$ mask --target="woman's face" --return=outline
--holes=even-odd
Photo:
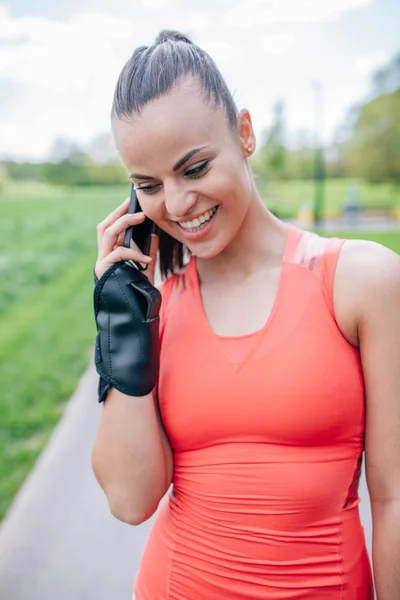
[[[187,246],[194,255],[204,259],[214,257],[227,247],[234,238],[243,222],[251,200],[252,188],[252,177],[246,161],[248,145],[254,147],[254,140],[250,118],[246,110],[239,114],[238,133],[234,133],[229,127],[225,110],[207,104],[194,81],[185,81],[168,94],[146,105],[141,115],[129,123],[115,119],[114,126],[116,146],[136,188],[139,202],[145,214],[166,232]]]

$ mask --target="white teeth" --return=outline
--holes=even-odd
[[[191,221],[183,222],[180,223],[180,226],[186,230],[190,231],[200,227],[204,225],[215,213],[218,207],[214,207],[214,208],[210,210],[196,218]]]

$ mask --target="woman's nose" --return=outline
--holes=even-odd
[[[180,189],[177,187],[165,189],[165,207],[170,217],[175,218],[181,218],[190,212],[190,209],[195,205],[197,198],[197,194],[191,191]]]

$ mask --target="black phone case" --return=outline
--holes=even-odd
[[[157,229],[154,223],[146,217],[144,222],[134,226],[130,226],[126,229],[124,237],[124,246],[130,249],[130,241],[133,240],[143,254],[149,255],[150,250],[151,234],[157,232]],[[136,192],[132,184],[128,213],[135,214],[133,213],[142,212],[142,210],[138,201]],[[147,269],[147,264],[143,265],[133,260],[131,260],[139,270],[143,271]]]

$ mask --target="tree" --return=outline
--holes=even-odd
[[[284,111],[284,104],[282,100],[276,102],[274,109],[274,117],[273,122],[270,128],[266,133],[266,140],[255,156],[252,162],[252,167],[260,182],[265,184],[266,181],[271,178],[280,178],[284,177],[286,162],[285,134]]]
[[[400,185],[400,89],[394,92],[382,94],[366,104],[360,107],[357,120],[355,124],[352,138],[348,143],[348,154],[350,170],[357,176],[364,178],[372,182],[388,181]]]
[[[335,147],[333,152],[335,164],[330,165],[331,172],[337,172],[349,177],[359,177],[372,182],[391,182],[398,185],[400,181],[400,52],[386,65],[375,72],[372,77],[371,84],[371,92],[367,101],[351,108],[348,112],[344,121],[336,133]]]

